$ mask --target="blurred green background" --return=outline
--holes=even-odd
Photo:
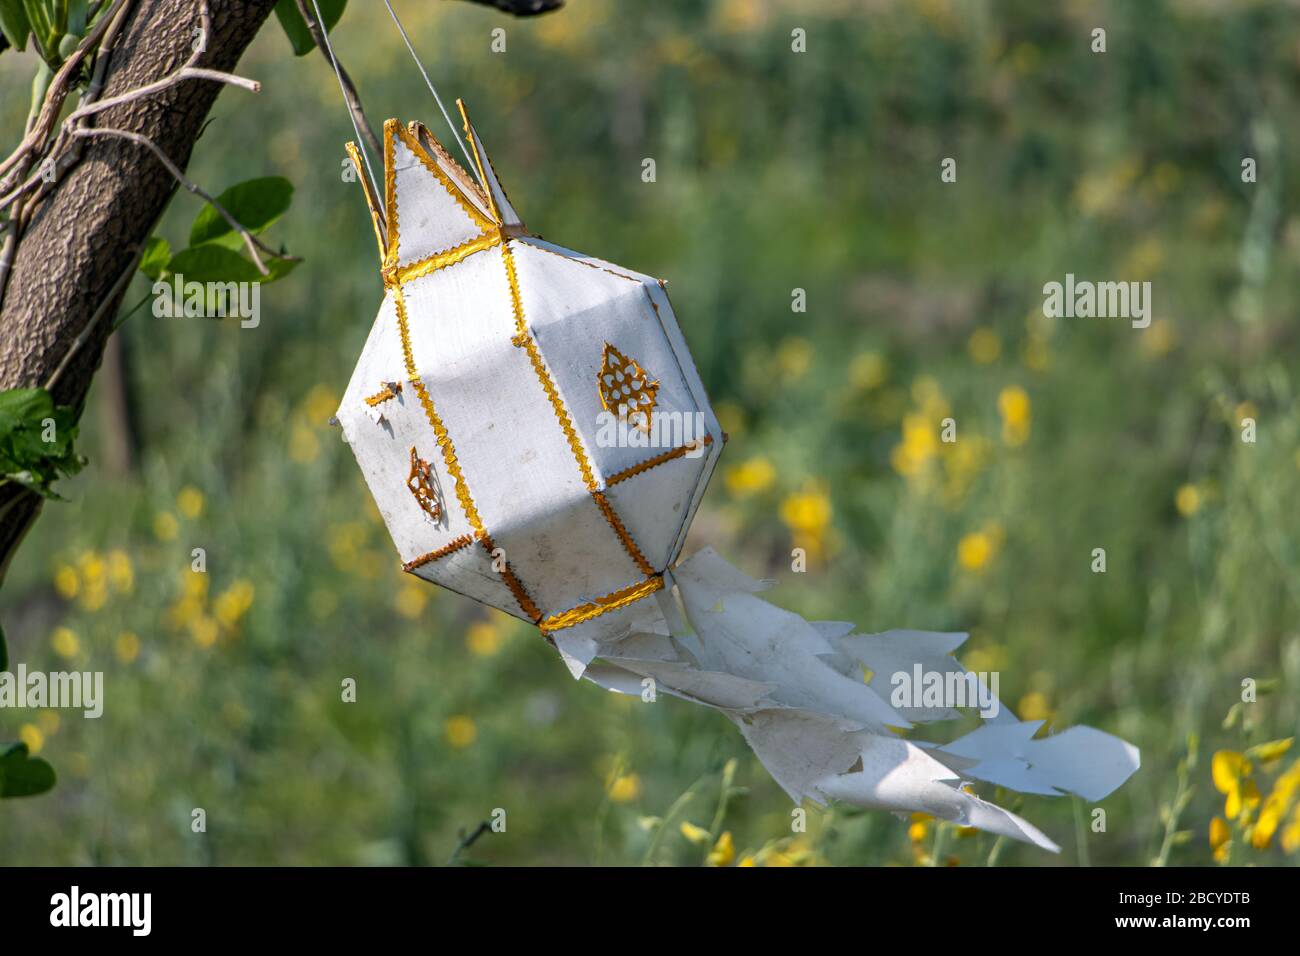
[[[970,631],[964,663],[1001,672],[1001,696],[1023,716],[1099,726],[1140,746],[1143,768],[1105,803],[1106,832],[1091,832],[1091,806],[996,793],[1065,846],[1060,858],[920,819],[810,806],[808,833],[791,834],[789,803],[723,716],[671,699],[649,707],[573,680],[536,631],[405,575],[339,432],[327,425],[382,299],[374,241],[359,187],[341,176],[349,126],[329,64],[317,52],[298,60],[272,19],[240,65],[263,92],[223,91],[189,172],[214,193],[250,176],[285,175],[297,186],[292,211],[268,234],[306,262],[262,294],[262,325],[133,315],[120,332],[122,387],[98,380],[81,432],[91,465],[47,508],[16,558],[0,600],[12,658],[33,668],[105,670],[108,703],[97,722],[66,711],[0,711],[0,738],[23,737],[61,772],[51,794],[0,804],[0,861],[9,864],[442,864],[452,859],[460,834],[505,807],[508,832],[481,837],[456,859],[490,864],[677,863],[843,864],[1294,863],[1300,853],[1296,755],[1248,748],[1292,736],[1300,719],[1300,367],[1298,363],[1300,22],[1291,4],[1252,2],[988,2],[572,0],[562,12],[527,22],[458,2],[398,4],[444,96],[463,96],[523,219],[550,240],[668,279],[680,322],[731,440],[687,547],[711,544],[753,574],[777,579],[772,599],[807,616],[854,621],[867,632],[899,627]],[[372,118],[422,119],[440,137],[445,127],[379,2],[353,0],[334,37]],[[1065,277],[1152,281],[1155,322],[1141,331],[1122,320],[1044,319],[1041,286]],[[18,141],[33,59],[0,56],[2,141]],[[200,203],[179,195],[157,231],[180,248]],[[790,573],[793,546],[811,552],[808,574]],[[938,442],[939,420],[956,418],[958,442]],[[1258,702],[1239,705],[1244,677],[1260,682]],[[207,549],[208,575],[189,571],[193,547]],[[1241,183],[1241,158],[1258,160],[1259,182]],[[357,704],[339,701],[343,678],[357,679]],[[190,832],[193,807],[207,810],[207,834]],[[943,158],[957,159],[957,183],[940,182]],[[1093,28],[1107,29],[1107,53],[1090,51]],[[492,29],[506,29],[507,53],[490,52]],[[1241,419],[1257,420],[1258,441],[1241,441]],[[1092,573],[1093,548],[1106,548],[1107,573]],[[807,53],[792,53],[792,29],[807,31]],[[641,181],[644,157],[657,160],[657,183]],[[807,312],[792,312],[792,289],[806,289]],[[150,294],[138,276],[127,303]]]

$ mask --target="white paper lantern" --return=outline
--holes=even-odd
[[[377,220],[386,220],[387,236],[379,229],[386,296],[337,415],[407,571],[539,625],[546,634],[578,625],[595,634],[617,628],[621,610],[663,588],[724,442],[674,315],[663,282],[544,241],[526,232],[466,117],[466,128],[483,187],[466,174],[419,123],[384,125],[384,206],[366,191]]]
[[[379,238],[385,298],[337,415],[407,571],[539,625],[573,674],[620,693],[644,694],[646,687],[716,709],[734,721],[759,758],[795,802],[841,800],[861,806],[926,813],[1054,850],[1057,846],[1031,823],[976,796],[967,785],[976,780],[1039,794],[1073,793],[1097,801],[1123,783],[1141,764],[1135,746],[1086,726],[1039,738],[1041,721],[1020,721],[952,656],[966,635],[905,631],[860,636],[845,622],[811,622],[756,597],[763,587],[708,549],[675,564],[724,440],[660,281],[548,243],[526,232],[461,107],[479,181],[475,183],[420,124],[384,126],[384,203],[366,189]],[[890,680],[916,671],[983,690],[982,726],[947,745],[905,740],[899,731],[958,716],[952,707],[895,700]]]

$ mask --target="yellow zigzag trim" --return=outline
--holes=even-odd
[[[474,532],[474,536],[490,554],[495,550],[495,544],[485,528],[474,504],[449,435],[435,408],[422,379],[418,376],[410,343],[409,326],[402,289],[399,283],[394,290],[395,303],[404,360],[408,376],[415,390],[428,420],[433,428],[449,474],[452,476],[457,498]],[[523,611],[536,623],[541,617],[541,613],[511,569],[508,560],[500,574]]]
[[[500,229],[494,229],[492,233],[482,235],[452,248],[407,265],[383,270],[383,278],[387,286],[408,282],[456,264],[474,253],[492,248],[504,241]]]
[[[664,588],[664,581],[662,577],[657,576],[619,590],[590,602],[561,613],[551,615],[542,620],[538,626],[544,634],[574,626],[625,606]]]

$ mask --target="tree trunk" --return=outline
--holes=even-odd
[[[0,316],[0,390],[43,385],[126,272],[175,191],[178,184],[147,149],[127,141],[102,137],[82,141],[83,156],[35,211],[19,244]],[[195,0],[137,0],[110,61],[103,98],[121,94],[169,75],[190,57],[200,22]],[[146,135],[183,170],[188,163],[192,148],[221,86],[211,81],[190,80],[143,99],[102,112],[95,123]],[[276,0],[208,0],[213,29],[198,65],[230,72],[273,8]],[[100,360],[119,302],[111,303],[53,389],[56,402],[67,405],[81,404]],[[11,482],[0,487],[0,578],[40,507],[41,499]]]

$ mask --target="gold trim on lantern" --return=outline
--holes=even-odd
[[[443,547],[427,553],[403,564],[403,571],[410,572],[426,564],[436,561],[472,544],[474,540],[471,535],[466,534],[454,539]]]
[[[490,554],[496,548],[483,524],[472,499],[451,439],[416,369],[409,334],[409,325],[402,288],[399,283],[393,292],[404,361],[408,376],[429,422],[435,433],[448,473],[452,476],[457,498],[476,539],[482,543]],[[522,583],[515,577],[507,560],[500,575],[524,612],[536,623],[541,617],[541,612],[532,601]]]
[[[663,589],[664,583],[662,576],[655,576],[564,612],[550,615],[541,621],[538,626],[544,634],[574,626],[623,607]]]
[[[364,163],[355,143],[347,141],[345,148],[356,171],[363,188],[363,194],[368,206],[376,236],[379,258],[382,264],[386,257],[386,250],[384,236],[385,228],[381,225],[380,208],[377,197],[374,196]]]
[[[383,270],[383,279],[388,287],[401,283],[409,282],[456,264],[475,253],[496,247],[504,240],[500,229],[495,229],[490,233],[486,233],[450,249],[438,253],[404,266],[396,266]]]
[[[606,482],[606,488],[613,486],[660,465],[684,456],[700,447],[700,441],[688,443],[655,456],[616,473],[608,478]],[[711,435],[706,434],[701,442],[704,447],[710,447],[713,440]]]

